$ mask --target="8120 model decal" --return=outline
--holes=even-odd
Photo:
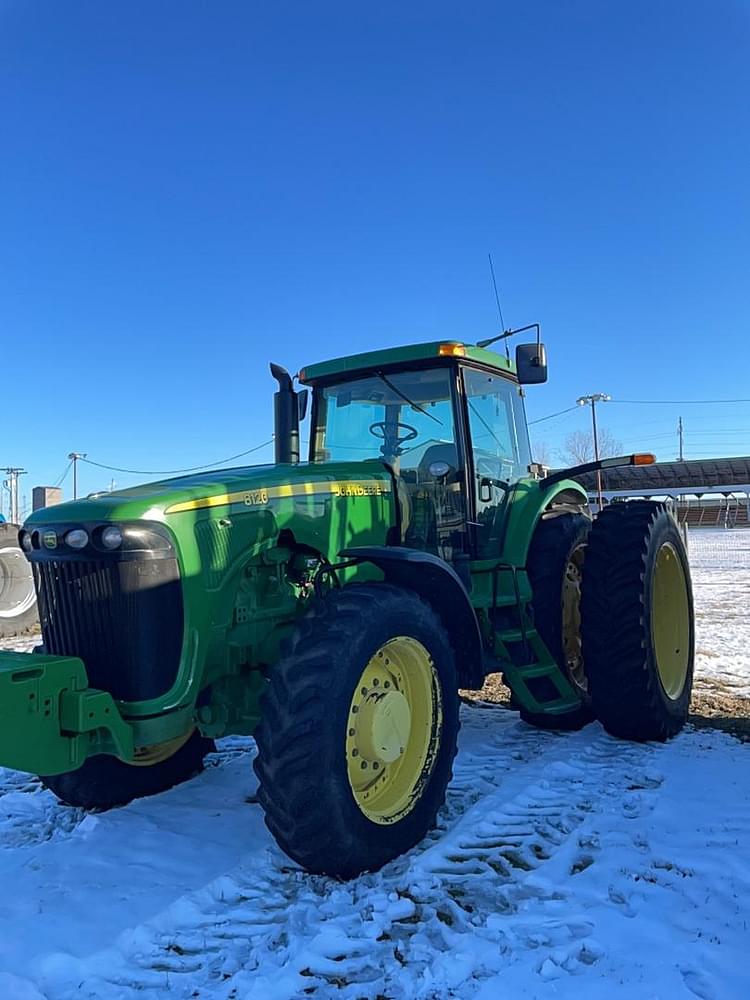
[[[357,481],[292,483],[227,494],[221,494],[180,502],[167,508],[166,513],[171,514],[194,510],[218,507],[241,503],[248,507],[264,506],[273,500],[297,497],[330,496],[337,498],[376,497],[386,496],[391,493],[390,481],[366,480]]]

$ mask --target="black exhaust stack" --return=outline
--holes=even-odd
[[[274,395],[275,455],[275,463],[298,463],[300,459],[299,428],[299,402],[297,393],[294,391],[292,378],[284,368],[271,362],[270,367],[271,374],[278,381],[279,389]]]

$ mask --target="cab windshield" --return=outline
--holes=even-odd
[[[317,390],[316,423],[313,434],[311,456],[312,462],[379,460],[387,461],[399,474],[411,469],[415,474],[420,466],[439,460],[445,462],[455,471],[458,466],[451,388],[453,373],[448,367],[368,376]]]
[[[481,556],[495,551],[511,484],[528,473],[529,453],[519,385],[511,379],[482,370],[447,367],[374,374],[315,389],[315,414],[310,457],[313,462],[381,460],[393,469],[398,495],[402,544],[432,552],[447,560],[469,551],[467,508],[472,503],[477,517],[470,523],[474,532],[474,550]],[[452,388],[459,377],[467,406],[468,429],[472,443],[472,459],[467,480],[457,442]]]

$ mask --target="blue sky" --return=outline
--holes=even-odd
[[[271,429],[271,358],[293,369],[326,357],[410,341],[490,336],[499,326],[487,265],[492,251],[507,324],[541,321],[550,356],[551,382],[528,392],[530,420],[566,408],[579,394],[602,390],[622,399],[748,398],[750,279],[750,5],[740,2],[358,3],[45,2],[0,0],[0,87],[4,98],[0,163],[0,333],[4,374],[0,426],[0,463],[27,467],[23,491],[58,479],[73,448],[105,464],[157,471],[213,461],[268,439]],[[651,448],[665,459],[675,455],[677,416],[685,419],[687,456],[750,453],[750,405],[635,405],[612,402],[601,420],[629,448]],[[588,427],[588,412],[578,410],[532,428],[553,452],[573,429]],[[111,473],[85,466],[79,480],[85,490],[107,487]],[[144,478],[112,474],[120,485]]]

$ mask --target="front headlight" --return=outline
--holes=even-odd
[[[80,528],[68,531],[65,536],[64,540],[67,546],[73,549],[79,550],[85,548],[89,541],[89,536],[87,530]]]
[[[102,530],[100,538],[102,545],[109,550],[113,550],[121,547],[123,540],[123,536],[121,528],[117,526],[111,525]]]

